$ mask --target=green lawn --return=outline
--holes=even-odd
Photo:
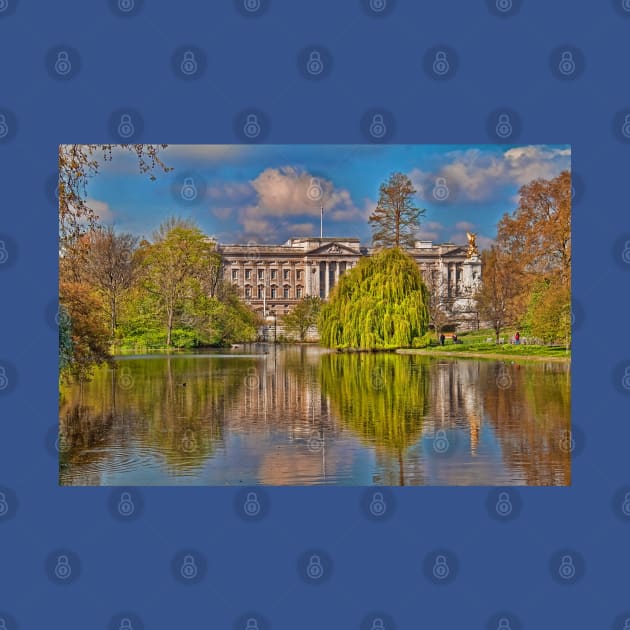
[[[507,330],[499,335],[506,340],[505,344],[486,343],[488,338],[496,339],[494,333],[491,329],[458,334],[458,339],[464,343],[453,345],[450,333],[446,335],[447,339],[444,346],[440,346],[436,340],[427,350],[448,353],[465,353],[496,354],[508,356],[531,356],[566,357],[570,356],[570,349],[568,352],[565,345],[534,345],[514,344],[508,343],[514,336],[515,330]],[[525,336],[521,331],[521,339]]]

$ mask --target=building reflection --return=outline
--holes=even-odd
[[[449,485],[565,485],[570,483],[570,454],[563,447],[563,438],[570,427],[570,373],[568,364],[542,363],[526,367],[511,363],[381,353],[339,354],[311,346],[251,345],[230,356],[218,354],[142,358],[117,361],[117,370],[102,370],[92,382],[69,391],[60,411],[61,442],[60,474],[61,484],[94,485],[123,479],[134,470],[133,479],[148,483],[164,483],[179,477],[182,483],[259,483],[275,485],[329,483],[404,485],[444,484]],[[450,443],[446,453],[436,452],[435,443],[440,435]]]

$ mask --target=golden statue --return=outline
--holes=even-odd
[[[469,259],[480,254],[476,243],[476,239],[477,233],[471,232],[466,232],[468,241],[468,245],[467,258]]]

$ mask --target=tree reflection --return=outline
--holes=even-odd
[[[98,470],[103,459],[110,459],[112,471],[126,463],[120,457],[143,457],[152,452],[163,458],[164,465],[175,474],[184,475],[197,470],[208,458],[223,438],[224,413],[227,402],[236,397],[243,384],[242,371],[223,370],[222,359],[200,360],[195,357],[174,357],[168,356],[118,361],[115,369],[102,368],[89,384],[75,387],[68,393],[60,411],[60,440],[61,444],[60,475],[63,483],[84,484],[99,483],[89,471]],[[73,477],[75,471],[83,471],[79,482]],[[255,359],[248,359],[248,365],[254,365]],[[216,379],[215,372],[222,375]]]

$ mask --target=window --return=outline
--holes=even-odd
[[[271,290],[271,297],[272,299],[276,298],[276,295],[277,291],[276,287],[272,287]]]
[[[274,280],[277,278],[277,271],[276,269],[272,269],[271,272],[271,279]]]
[[[290,290],[288,286],[284,286],[286,287],[283,287],[283,297],[285,298],[289,298],[290,296],[289,294]]]
[[[258,299],[262,299],[264,294],[264,287],[259,285],[257,295],[258,293]]]
[[[283,271],[283,279],[285,280],[289,280],[290,275],[290,271],[286,269],[284,270]]]
[[[249,280],[250,278],[251,280],[251,269],[245,269],[245,279]]]
[[[232,271],[232,279],[233,281],[237,281],[238,279],[238,270],[234,269]]]
[[[302,287],[297,287],[296,290],[296,296],[297,298],[301,298],[302,296]]]
[[[258,269],[258,279],[260,280],[264,280],[264,269]]]
[[[296,278],[297,280],[301,280],[302,278],[302,270],[297,270],[296,273]]]
[[[251,296],[251,287],[247,286],[249,287],[245,287],[245,297],[250,298]]]

